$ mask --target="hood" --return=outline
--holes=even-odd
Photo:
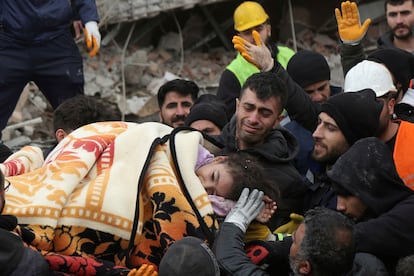
[[[344,190],[357,197],[370,209],[374,216],[378,216],[386,212],[392,208],[400,201],[413,194],[413,191],[406,187],[398,175],[394,163],[391,151],[388,146],[377,138],[373,137],[364,138],[356,142],[347,152],[343,154],[327,172],[328,177],[332,180],[334,189],[338,191]]]
[[[298,142],[294,136],[286,128],[280,127],[273,130],[266,138],[264,143],[243,151],[265,159],[272,162],[286,163],[292,161],[296,156],[299,150]],[[235,134],[236,132],[236,116],[233,116],[229,123],[224,127],[221,134],[218,138],[218,142],[224,145],[222,149],[222,153],[225,154],[238,151]]]

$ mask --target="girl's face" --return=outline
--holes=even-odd
[[[210,163],[199,168],[196,172],[196,174],[199,178],[203,186],[206,190],[208,195],[215,195],[224,197],[228,196],[232,188],[233,182],[233,177],[230,175],[228,165],[218,162],[216,158],[214,161]]]

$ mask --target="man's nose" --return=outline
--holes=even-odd
[[[185,115],[185,107],[184,109],[182,105],[178,105],[176,110],[176,114],[179,115]]]
[[[314,132],[312,133],[312,137],[315,138],[320,138],[322,137],[321,130],[321,125],[318,125]]]

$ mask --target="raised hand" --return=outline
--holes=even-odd
[[[341,3],[341,12],[337,7],[335,10],[335,14],[337,22],[339,35],[344,44],[358,44],[364,37],[371,22],[370,18],[366,19],[362,26],[360,20],[359,11],[356,3],[354,2],[347,1]]]

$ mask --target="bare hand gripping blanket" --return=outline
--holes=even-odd
[[[120,122],[103,122],[87,125],[76,130],[59,143],[43,163],[38,161],[43,159],[34,155],[40,152],[29,147],[9,158],[0,168],[6,175],[11,184],[7,197],[4,213],[17,216],[20,223],[33,234],[30,239],[30,244],[43,251],[69,255],[91,256],[102,259],[113,261],[117,264],[135,267],[145,263],[157,265],[168,247],[175,241],[186,236],[197,236],[208,241],[213,237],[218,225],[206,193],[194,171],[197,158],[199,144],[203,143],[202,135],[198,132],[184,129],[178,131],[159,123],[146,123],[140,124]]]

